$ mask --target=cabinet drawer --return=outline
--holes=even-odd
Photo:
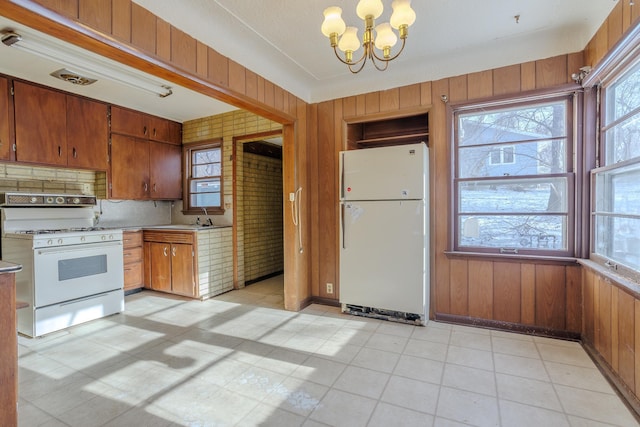
[[[124,269],[124,289],[127,290],[142,287],[142,262],[138,261],[130,264],[125,264]]]
[[[123,260],[124,264],[143,261],[142,260],[143,255],[142,248],[143,247],[135,247],[131,248],[125,248],[123,251]]]
[[[142,236],[142,232],[138,231],[139,232],[123,232],[123,245],[125,249],[134,247],[138,246],[142,246],[143,237]]]
[[[181,231],[177,232],[165,231],[144,230],[144,241],[149,242],[176,243],[192,244],[194,241],[194,236],[195,232],[187,232]]]

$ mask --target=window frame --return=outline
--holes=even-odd
[[[224,164],[223,138],[217,138],[210,140],[187,144],[183,145],[183,165],[184,169],[183,182],[183,208],[182,213],[186,215],[199,215],[203,214],[205,208],[208,215],[222,215],[225,213],[224,204]],[[192,161],[194,152],[212,149],[220,149],[220,175],[215,175],[206,178],[219,178],[220,184],[220,206],[195,207],[191,205],[191,197],[193,193],[190,190],[191,186],[193,165]]]
[[[578,203],[578,196],[576,173],[579,165],[576,161],[578,154],[576,127],[579,121],[578,101],[582,98],[576,91],[564,88],[556,91],[523,94],[521,97],[496,99],[474,103],[468,103],[450,106],[451,130],[451,178],[450,182],[452,198],[451,202],[450,249],[449,253],[463,255],[483,255],[508,258],[515,256],[520,258],[528,256],[561,259],[574,258],[580,245],[576,240],[579,234],[577,230],[581,222],[576,216]],[[526,108],[536,105],[560,102],[564,103],[566,111],[565,137],[566,173],[544,173],[533,175],[506,176],[505,179],[534,179],[546,178],[551,179],[561,177],[565,178],[567,183],[566,212],[561,214],[566,218],[566,248],[557,249],[539,248],[503,248],[477,245],[473,246],[460,244],[460,236],[464,227],[459,218],[465,215],[460,209],[459,195],[461,182],[476,182],[489,181],[504,178],[499,176],[494,177],[460,178],[459,163],[459,115],[511,109]],[[528,141],[515,141],[515,143],[505,142],[501,147],[514,146]],[[517,152],[514,147],[514,164]]]
[[[618,84],[627,74],[637,70],[640,65],[640,57],[631,61],[623,59],[615,70],[602,78],[600,84],[597,88],[599,94],[600,104],[597,130],[597,151],[596,168],[591,170],[591,185],[590,224],[591,235],[589,250],[589,258],[598,264],[625,278],[629,279],[636,283],[640,283],[640,268],[625,264],[623,260],[597,252],[598,242],[597,223],[596,218],[624,218],[633,217],[637,219],[639,215],[630,215],[624,212],[616,213],[605,211],[599,211],[597,206],[598,194],[598,188],[596,184],[599,176],[626,169],[640,167],[640,155],[620,161],[606,159],[609,152],[607,133],[618,126],[623,126],[626,120],[633,118],[640,118],[640,106],[636,106],[633,110],[615,119],[610,119],[608,115],[609,100],[608,91]],[[613,239],[606,243],[614,246]],[[607,187],[602,190],[607,192]]]

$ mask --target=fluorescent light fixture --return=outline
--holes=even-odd
[[[77,50],[40,38],[31,34],[25,37],[12,31],[5,31],[2,35],[1,40],[3,44],[38,56],[60,64],[76,72],[90,76],[102,78],[126,85],[132,88],[146,91],[163,98],[173,94],[171,87],[159,82],[141,76],[129,71],[123,66],[115,65],[95,55],[90,56]]]

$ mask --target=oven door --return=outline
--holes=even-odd
[[[123,288],[123,250],[122,241],[113,242],[35,249],[34,260],[34,304],[36,308]]]

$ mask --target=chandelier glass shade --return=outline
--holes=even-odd
[[[342,8],[335,6],[330,7],[324,10],[324,20],[321,27],[322,33],[328,38],[337,58],[346,65],[353,74],[358,73],[363,69],[366,62],[370,60],[377,70],[384,71],[387,67],[389,62],[397,58],[404,49],[409,27],[414,23],[416,16],[410,4],[412,0],[393,0],[392,5],[393,12],[389,22],[382,23],[376,26],[374,21],[382,14],[384,7],[381,0],[360,0],[356,8],[356,13],[364,22],[364,33],[361,40],[358,36],[358,28],[351,26],[347,27],[342,17]],[[400,49],[392,56],[391,49],[398,43],[398,36],[402,43]],[[354,60],[354,55],[361,47],[363,48],[363,52],[359,59]],[[343,52],[344,58],[338,51]]]

